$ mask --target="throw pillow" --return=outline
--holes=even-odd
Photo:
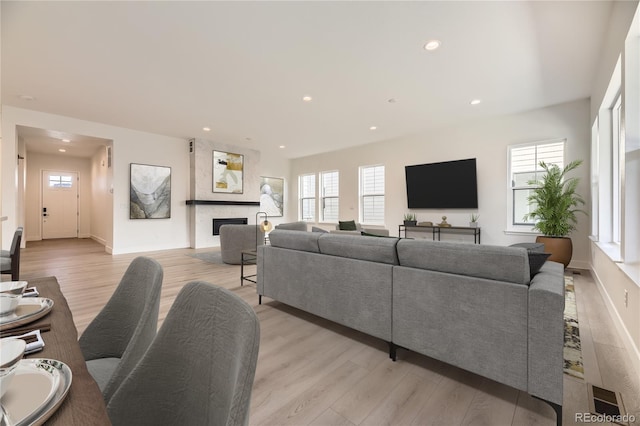
[[[329,232],[328,231],[322,228],[316,227],[317,226],[312,226],[312,232],[325,233]]]
[[[530,276],[532,279],[534,275],[538,273],[543,265],[546,261],[549,256],[551,256],[551,253],[547,253],[528,250],[529,263],[530,269]]]
[[[339,221],[339,230],[353,231],[357,230],[357,228],[354,220],[350,220],[352,221]]]

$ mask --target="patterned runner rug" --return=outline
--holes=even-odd
[[[573,277],[569,276],[565,276],[565,300],[564,323],[564,373],[584,380],[584,371],[581,352],[581,346],[577,310],[575,296]]]

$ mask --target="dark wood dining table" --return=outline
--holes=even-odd
[[[55,277],[42,278],[29,280],[29,287],[36,286],[40,296],[53,300],[54,304],[50,312],[38,320],[28,324],[24,324],[23,327],[35,328],[47,324],[51,325],[51,330],[41,334],[46,346],[41,351],[24,356],[32,359],[47,358],[61,361],[69,366],[72,372],[72,381],[70,389],[64,401],[48,420],[45,424],[50,425],[72,426],[77,425],[111,425],[102,394],[97,384],[88,371],[78,341],[78,335],[69,306]]]

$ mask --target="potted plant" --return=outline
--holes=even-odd
[[[478,225],[479,214],[474,214],[473,212],[470,216],[469,228],[470,227],[477,227]]]
[[[528,184],[537,186],[527,199],[533,210],[524,216],[525,220],[535,219],[534,229],[538,230],[544,235],[536,237],[536,242],[544,243],[546,253],[551,253],[549,259],[563,264],[567,268],[572,256],[572,242],[568,235],[575,229],[577,222],[576,213],[587,213],[577,207],[586,204],[584,200],[576,191],[579,179],[575,177],[566,178],[566,174],[581,165],[582,160],[576,160],[568,164],[562,169],[556,165],[551,165],[541,161],[539,166],[546,172],[540,181],[528,181]]]
[[[416,226],[417,224],[417,222],[416,215],[412,213],[408,213],[404,215],[404,225],[407,226]]]

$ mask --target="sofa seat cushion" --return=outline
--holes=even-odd
[[[314,232],[303,232],[291,230],[274,229],[269,235],[269,239],[271,246],[282,248],[318,253],[320,252],[318,244],[318,239],[324,233]]]
[[[320,249],[320,253],[329,255],[395,265],[399,265],[396,249],[398,238],[364,238],[358,234],[354,235],[349,235],[337,234],[332,232],[328,234],[322,234],[318,241]]]
[[[436,271],[527,285],[530,281],[529,264],[527,250],[523,248],[435,241],[402,239],[397,245],[399,265]]]
[[[102,358],[86,361],[87,369],[98,385],[101,391],[104,391],[119,363],[121,358],[113,358]]]

